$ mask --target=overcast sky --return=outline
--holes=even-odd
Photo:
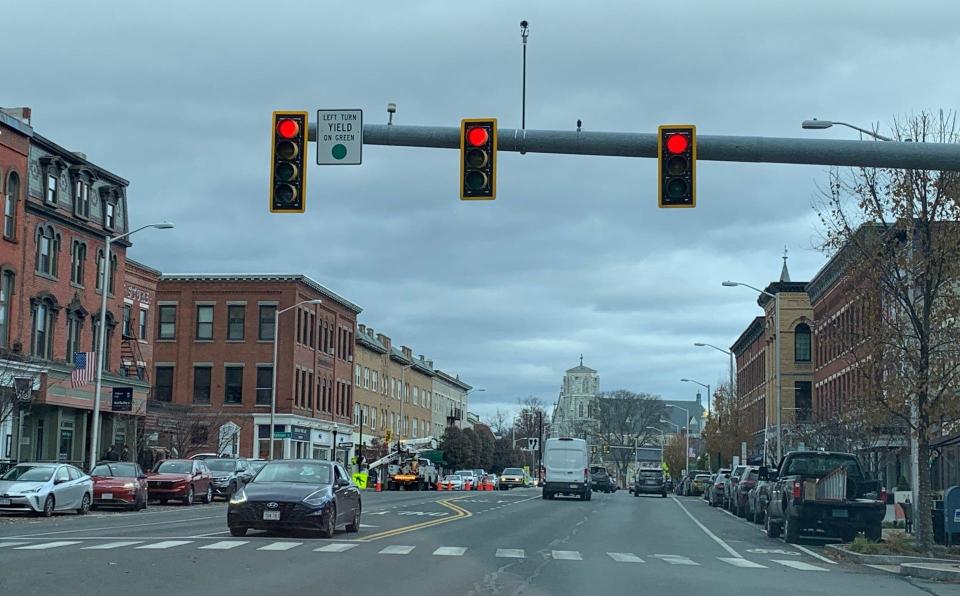
[[[696,210],[657,210],[655,160],[501,153],[496,202],[459,202],[457,151],[365,146],[363,166],[309,168],[307,214],[283,217],[267,212],[270,114],[274,109],[362,108],[367,123],[386,123],[386,102],[398,104],[395,123],[456,126],[463,117],[496,116],[504,128],[520,127],[521,86],[520,19],[529,20],[527,128],[572,130],[580,118],[585,130],[654,132],[660,123],[695,122],[699,133],[856,139],[850,129],[802,131],[799,122],[812,116],[886,128],[894,117],[924,109],[957,108],[960,2],[602,2],[365,2],[25,2],[3,13],[0,106],[32,106],[35,130],[129,180],[130,225],[170,219],[176,230],[139,234],[129,255],[164,272],[269,272],[306,274],[363,307],[360,320],[486,392],[472,394],[470,409],[486,416],[531,394],[555,402],[564,370],[583,362],[599,371],[602,389],[624,388],[691,400],[698,387],[678,381],[684,376],[714,385],[728,375],[726,355],[691,343],[697,340],[728,348],[760,309],[749,289],[720,287],[725,278],[762,286],[778,277],[786,244],[793,281],[809,280],[826,259],[818,250],[817,185],[826,179],[826,167],[699,162]]]

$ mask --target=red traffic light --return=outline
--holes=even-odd
[[[467,142],[472,146],[479,147],[487,144],[490,138],[490,135],[487,129],[483,127],[472,127],[467,130],[466,137]]]
[[[690,142],[688,136],[684,134],[672,134],[667,136],[666,141],[666,147],[669,153],[676,154],[684,153],[688,149]]]
[[[277,132],[282,138],[291,139],[297,136],[300,131],[300,125],[296,120],[290,119],[281,119],[277,124]]]

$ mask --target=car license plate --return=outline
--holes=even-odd
[[[263,511],[263,519],[266,521],[280,521],[280,511]]]
[[[576,484],[571,484],[570,483],[569,488],[578,488],[578,485]]]
[[[11,505],[11,500],[6,498],[0,498],[0,506],[7,506]]]
[[[107,500],[112,500],[113,498],[113,494],[111,493],[103,493],[101,497],[102,499]]]
[[[848,511],[844,509],[833,509],[832,512],[832,516],[838,518],[847,518],[848,516]]]

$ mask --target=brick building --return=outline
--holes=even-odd
[[[154,349],[154,390],[150,404],[150,435],[156,447],[176,450],[182,456],[205,450],[263,459],[269,453],[269,425],[273,372],[273,346],[276,333],[277,351],[275,457],[330,459],[334,444],[338,445],[337,459],[348,462],[352,432],[354,336],[359,307],[304,275],[161,275],[152,330],[156,337]],[[317,298],[322,304],[304,304],[280,314],[279,329],[274,329],[274,313]]]
[[[466,415],[468,406],[468,394],[473,388],[461,380],[458,375],[452,375],[436,368],[433,383],[432,419],[434,436],[441,437],[448,426],[461,426]]]
[[[746,425],[753,438],[747,450],[753,459],[762,452],[768,423],[767,416],[766,395],[768,379],[766,362],[767,352],[767,345],[765,333],[765,317],[757,316],[747,327],[730,348],[735,355],[736,365],[737,396],[743,408],[741,422]]]
[[[114,443],[133,443],[149,389],[148,381],[122,365],[123,336],[116,330],[122,312],[129,240],[114,241],[109,261],[105,263],[103,248],[105,237],[128,232],[126,180],[89,161],[82,153],[71,151],[36,133],[30,125],[29,109],[3,111],[5,210],[2,257],[0,327],[7,369],[17,367],[10,362],[27,362],[33,372],[33,390],[29,404],[14,419],[14,436],[19,436],[19,445],[13,445],[14,458],[38,460],[60,460],[86,466],[94,385],[73,389],[70,380],[75,352],[94,352],[102,291],[107,291],[106,340],[98,454]],[[132,412],[113,412],[112,389],[119,387],[133,388]],[[107,267],[107,288],[101,288],[100,272]],[[29,148],[24,162],[24,140]]]

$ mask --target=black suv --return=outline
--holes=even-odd
[[[608,493],[614,492],[615,489],[613,481],[605,467],[601,466],[590,466],[591,478],[591,490]]]
[[[255,474],[245,459],[210,458],[205,460],[212,477],[212,485],[214,496],[229,500],[235,492],[244,486],[250,481]]]
[[[659,468],[641,468],[635,478],[633,491],[634,496],[639,497],[641,493],[648,494],[660,494],[663,499],[667,494],[667,489],[663,470]]]

